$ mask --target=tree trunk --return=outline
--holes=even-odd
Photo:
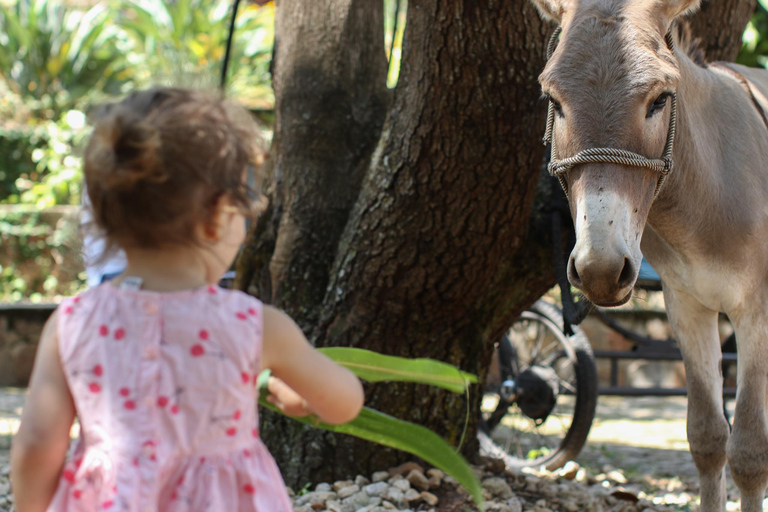
[[[536,78],[544,66],[545,47],[554,26],[542,22],[529,1],[410,0],[399,82],[392,95],[384,87],[385,64],[380,0],[326,0],[319,2],[281,1],[278,9],[275,85],[278,114],[269,187],[270,209],[256,222],[238,265],[238,287],[286,310],[296,319],[316,346],[353,346],[399,356],[436,358],[478,375],[483,383],[493,344],[514,318],[554,284],[549,225],[553,195],[561,192],[543,179],[534,205],[544,152],[541,142],[546,110]],[[261,431],[289,486],[300,487],[309,481],[329,481],[386,468],[411,457],[348,437],[332,435],[275,415],[264,414]],[[471,457],[477,452],[476,431],[482,383],[467,397],[423,386],[386,384],[366,385],[366,405],[427,426]]]
[[[747,23],[755,11],[757,0],[711,0],[703,2],[700,12],[693,15],[690,21],[693,32],[695,36],[702,38],[704,51],[708,61],[733,61],[741,48],[741,38]]]

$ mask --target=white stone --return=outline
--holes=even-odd
[[[426,491],[430,488],[430,484],[428,480],[422,472],[417,469],[414,469],[408,473],[406,478],[410,483],[414,487],[422,491]]]
[[[338,491],[338,496],[342,499],[347,498],[361,491],[359,485],[352,484],[352,485],[345,487],[340,488]]]
[[[421,494],[421,498],[430,506],[435,506],[438,502],[438,497],[433,494],[429,492],[425,491],[424,490]]]
[[[416,490],[412,488],[406,491],[404,496],[407,501],[410,502],[419,501],[422,499],[420,493]]]
[[[405,492],[412,488],[411,487],[410,482],[404,478],[401,477],[400,479],[396,480],[391,483],[392,487],[393,487],[403,492]]]
[[[490,492],[494,496],[504,499],[508,499],[514,496],[514,495],[508,483],[503,478],[497,477],[491,477],[482,481],[482,487]]]
[[[387,480],[389,477],[389,473],[386,471],[380,471],[373,473],[371,480],[375,483]]]
[[[354,482],[351,480],[346,480],[342,481],[338,481],[334,482],[333,487],[334,490],[338,492],[340,489],[354,485]]]
[[[375,497],[379,497],[383,495],[386,491],[388,487],[387,483],[382,481],[382,482],[373,483],[365,486],[363,489],[369,496]]]
[[[506,504],[509,508],[511,512],[522,512],[522,504],[518,498],[517,497],[513,497],[506,501]]]

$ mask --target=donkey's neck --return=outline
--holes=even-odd
[[[678,122],[674,153],[674,169],[651,210],[643,243],[643,251],[654,266],[664,267],[672,265],[672,261],[689,261],[705,258],[722,258],[736,248],[743,247],[745,240],[754,235],[755,230],[767,226],[765,204],[768,197],[768,173],[763,172],[763,164],[768,156],[768,133],[747,92],[734,78],[710,68],[700,68],[679,50],[677,55],[681,76],[678,91]]]

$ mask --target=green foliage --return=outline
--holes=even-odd
[[[80,203],[82,175],[82,159],[76,155],[76,148],[81,145],[86,134],[85,117],[81,111],[70,110],[56,122],[49,122],[44,125],[42,137],[46,142],[32,151],[30,156],[35,169],[27,173],[22,172],[14,182],[16,193],[12,193],[4,202],[14,204],[24,204],[33,205],[40,209],[65,204],[75,205]]]
[[[67,7],[64,2],[53,0],[19,0],[10,6],[0,5],[0,75],[14,91],[30,104],[40,117],[56,119],[66,110],[80,106],[85,99],[95,94],[119,93],[130,75],[124,55],[128,49],[124,34],[110,19],[110,13],[105,3],[101,2],[85,12]]]
[[[73,218],[62,217],[60,213],[52,212],[44,213],[30,208],[6,207],[0,208],[0,301],[13,301],[28,300],[35,302],[50,300],[62,295],[73,295],[83,288],[85,276],[82,272],[78,246],[74,241],[77,235],[77,221]]]
[[[218,87],[228,37],[232,0],[178,0],[171,2],[160,0],[122,0],[118,23],[130,36],[135,44],[132,60],[138,71],[138,82],[191,86],[206,89]],[[227,82],[227,89],[231,95],[254,107],[265,108],[274,104],[269,74],[269,66],[274,35],[274,5],[260,7],[243,3],[237,17]]]
[[[315,417],[293,418],[300,422],[330,431],[353,436],[413,454],[449,474],[470,492],[479,508],[483,511],[483,494],[479,481],[469,465],[444,439],[428,429],[387,415],[366,407],[355,420],[343,425],[328,425]],[[414,382],[438,386],[457,392],[466,392],[470,382],[477,382],[476,376],[463,372],[445,363],[428,359],[409,359],[383,355],[369,351],[350,348],[335,347],[320,349],[324,354],[352,371],[361,379],[376,382],[384,380]],[[269,376],[269,370],[264,370],[258,380],[260,389],[264,392]],[[263,393],[259,401],[260,405],[278,413],[282,412],[267,401]],[[451,375],[460,379],[454,382],[446,378]]]
[[[459,370],[448,364],[429,359],[407,359],[379,354],[371,351],[353,348],[334,347],[318,349],[323,353],[341,365],[352,371],[359,377],[369,382],[389,381],[393,380],[426,384],[441,387],[455,393],[461,393],[466,391],[470,383],[477,383],[476,376]]]
[[[738,63],[749,66],[768,67],[768,0],[759,0],[755,12],[745,30],[743,36],[743,45],[739,54],[736,59]]]
[[[8,201],[10,197],[17,197],[20,192],[17,186],[17,181],[31,175],[35,172],[35,166],[32,160],[33,152],[45,145],[46,141],[38,131],[27,128],[5,128],[0,125],[0,202]]]

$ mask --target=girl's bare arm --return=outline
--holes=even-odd
[[[31,512],[44,511],[48,506],[56,490],[70,440],[69,434],[75,415],[75,408],[59,358],[56,313],[46,323],[40,342],[29,387],[28,397],[23,412],[20,428],[12,443],[11,454],[11,478],[17,512]]]
[[[324,422],[332,424],[342,424],[350,421],[358,415],[363,405],[364,397],[362,386],[359,380],[353,373],[334,362],[311,346],[297,325],[284,313],[272,307],[264,306],[264,342],[262,356],[262,367],[271,369],[273,375],[290,388],[284,393],[287,401],[291,398],[290,389],[307,402],[310,411],[316,413]],[[281,390],[281,386],[270,385],[270,389]],[[277,401],[286,401],[278,396]]]

